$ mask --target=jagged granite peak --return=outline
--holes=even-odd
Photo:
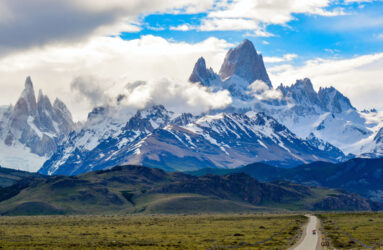
[[[317,92],[314,90],[313,85],[310,79],[309,78],[305,78],[303,79],[297,80],[295,84],[291,85],[290,87],[286,86],[280,85],[277,89],[281,91],[286,98],[290,98],[295,101],[296,104],[307,105],[316,105],[320,106],[320,100],[319,100]]]
[[[15,110],[18,114],[19,115],[34,115],[36,112],[37,105],[33,84],[31,79],[28,75],[25,82],[25,87],[20,97],[15,106]]]
[[[63,119],[69,123],[72,123],[73,125],[73,120],[72,115],[70,111],[65,104],[65,103],[58,98],[56,98],[53,104],[53,108],[56,112],[57,113],[61,115]]]
[[[218,78],[218,75],[214,73],[214,71],[210,68],[209,70],[206,66],[205,58],[201,57],[197,60],[192,73],[189,79],[190,82],[195,83],[199,82],[203,85],[206,86],[210,86],[210,81],[215,79]]]
[[[74,124],[70,113],[66,106],[60,101],[55,101],[53,107],[48,96],[44,95],[42,90],[39,90],[37,102],[33,84],[31,78],[27,77],[25,83],[25,87],[19,99],[14,107],[10,106],[6,114],[1,116],[0,123],[0,139],[4,147],[0,155],[0,162],[2,166],[13,168],[18,168],[29,171],[36,171],[48,157],[52,155],[56,150],[57,146],[69,133],[73,128]]]
[[[257,80],[260,80],[264,82],[272,89],[272,84],[269,77],[264,64],[262,55],[258,55],[256,50],[252,42],[246,39],[240,44],[234,48],[229,50],[225,57],[224,63],[221,67],[219,74],[222,80],[224,80],[234,75],[236,75],[246,80],[250,84]]]
[[[333,113],[341,113],[342,111],[346,111],[350,109],[355,110],[356,110],[352,105],[349,99],[346,97],[336,89],[333,87],[329,87],[325,88],[320,88],[318,92],[318,97],[320,100],[323,108]]]
[[[27,76],[25,82],[25,89],[32,89],[33,91],[33,83],[30,76]]]

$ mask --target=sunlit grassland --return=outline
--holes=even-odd
[[[188,249],[197,249],[233,247],[245,249],[278,249],[285,248],[293,244],[296,239],[300,226],[306,221],[306,217],[300,215],[240,214],[236,215],[145,215],[117,216],[52,216],[30,217],[0,217],[0,246],[6,249],[13,248],[55,248],[59,247],[80,249],[89,248],[95,249],[109,247],[113,248],[144,249],[173,249],[177,248]]]
[[[363,249],[367,246],[377,249],[383,249],[383,213],[365,212],[359,212],[355,213],[339,213],[321,214],[317,216],[321,219],[323,227],[333,246],[337,248],[348,249],[354,248]],[[363,244],[358,243],[359,240]]]

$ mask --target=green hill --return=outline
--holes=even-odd
[[[182,173],[167,173],[162,170],[137,166],[119,166],[110,170],[98,171],[72,177],[62,176],[43,177],[39,176],[22,180],[10,187],[0,189],[0,213],[4,215],[68,214],[104,214],[151,213],[214,213],[264,211],[309,210],[373,210],[379,208],[377,204],[358,196],[331,189],[309,187],[284,181],[265,183],[259,182],[247,174],[241,173],[234,173],[221,176],[217,175],[194,176]]]

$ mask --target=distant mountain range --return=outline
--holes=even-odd
[[[225,113],[195,117],[190,114],[184,114],[176,116],[162,106],[156,106],[139,112],[128,121],[126,125],[116,132],[100,129],[98,122],[78,133],[72,133],[69,138],[44,165],[39,172],[43,174],[49,174],[74,175],[96,170],[104,169],[125,163],[137,164],[154,167],[158,167],[170,171],[178,170],[182,171],[209,167],[232,168],[258,161],[272,163],[281,166],[288,166],[320,160],[338,161],[344,158],[343,153],[338,149],[328,144],[320,144],[321,149],[318,148],[317,139],[303,140],[299,138],[284,126],[271,117],[261,113],[257,113],[250,117],[245,114],[231,114]],[[99,118],[102,123],[104,118]]]
[[[223,175],[233,173],[245,173],[261,181],[267,181],[284,180],[311,186],[319,186],[346,190],[349,192],[356,193],[374,200],[383,203],[383,158],[375,159],[368,159],[356,158],[345,162],[336,164],[325,162],[315,162],[295,167],[290,169],[275,167],[270,165],[259,163],[250,164],[244,167],[233,169],[222,169],[210,168],[194,171],[186,172],[193,175],[202,176],[208,174]]]
[[[383,209],[382,205],[354,194],[327,188],[315,188],[283,181],[278,181],[266,183],[258,181],[244,173],[232,173],[221,176],[215,175],[207,175],[198,177],[182,173],[167,173],[162,170],[140,166],[119,166],[111,169],[92,172],[72,177],[62,176],[36,176],[24,179],[8,187],[0,188],[0,215],[36,215],[59,214],[99,214],[154,213],[176,213],[227,212],[273,211],[278,212],[289,210],[337,210],[346,211],[365,210],[369,211]]]
[[[63,102],[57,99],[52,105],[49,98],[40,91],[37,100],[31,79],[27,78],[24,90],[15,106],[4,107],[0,109],[0,165],[4,167],[34,171],[51,175],[75,175],[125,164],[135,164],[161,168],[170,171],[187,171],[205,168],[235,168],[256,162],[268,163],[280,167],[291,167],[312,162],[321,161],[337,163],[358,156],[373,158],[382,156],[383,149],[382,128],[383,114],[376,111],[359,111],[353,107],[349,99],[332,87],[315,90],[309,79],[298,80],[295,84],[288,86],[281,85],[274,89],[263,62],[263,58],[248,39],[244,41],[228,52],[218,74],[206,66],[206,61],[201,57],[197,62],[189,79],[191,83],[203,85],[213,92],[225,89],[229,91],[233,99],[233,104],[223,109],[197,115],[185,113],[175,113],[163,106],[158,105],[140,110],[135,115],[126,115],[123,107],[112,105],[97,107],[89,113],[87,121],[80,124],[74,124],[69,111]]]

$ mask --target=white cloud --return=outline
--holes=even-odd
[[[178,26],[172,27],[170,27],[170,30],[183,31],[187,31],[196,29],[196,27],[189,24],[183,24]]]
[[[192,44],[181,42],[171,42],[163,38],[149,35],[133,40],[126,41],[118,37],[96,37],[84,42],[77,43],[70,45],[61,45],[55,44],[12,54],[0,59],[0,85],[3,89],[0,93],[1,104],[15,103],[17,97],[23,88],[25,77],[30,74],[37,88],[42,88],[51,98],[58,97],[68,104],[76,119],[83,119],[95,103],[90,100],[89,96],[96,96],[100,89],[110,97],[116,97],[120,92],[127,82],[133,82],[139,80],[144,80],[151,84],[163,78],[176,79],[171,82],[184,82],[190,74],[197,59],[203,55],[211,66],[217,71],[222,62],[228,48],[233,46],[224,40],[210,38],[198,43]],[[71,89],[71,83],[78,77],[97,84],[96,88],[92,87],[89,95],[79,100],[78,93],[90,92],[86,89],[78,92],[79,88],[87,85],[78,85],[74,94]],[[193,87],[188,94],[192,94]]]
[[[270,89],[268,85],[264,82],[260,80],[255,81],[249,85],[248,89],[249,89],[248,93],[255,97],[257,99],[254,101],[267,100],[272,100],[279,99],[283,98],[283,95],[281,91],[277,89]]]
[[[213,10],[209,12],[207,18],[202,19],[201,30],[260,30],[265,32],[264,27],[270,24],[286,25],[290,21],[294,19],[293,14],[306,14],[326,16],[335,16],[344,14],[343,9],[337,8],[330,11],[326,9],[330,6],[331,1],[327,0],[312,0],[308,1],[294,0],[234,0],[232,1],[221,1]],[[230,21],[235,22],[230,25]]]
[[[294,59],[298,57],[298,55],[296,54],[286,54],[284,55],[282,56],[284,57],[264,57],[264,62],[269,63],[279,63],[288,61],[292,61]]]
[[[151,0],[110,0],[106,1],[82,0],[57,0],[53,1],[49,0],[2,0],[0,3],[0,55],[22,49],[54,43],[69,43],[83,41],[92,36],[101,34],[106,35],[113,35],[123,31],[132,32],[136,32],[140,30],[139,22],[142,17],[151,13],[194,13],[206,11],[213,6],[214,0],[156,0],[155,3]]]
[[[77,0],[69,0],[70,4],[76,5],[82,8],[82,9],[97,12],[103,12],[107,10],[121,10],[125,11],[130,14],[130,13],[137,14],[137,12],[151,12],[155,11],[174,12],[193,13],[197,13],[205,10],[212,7],[214,0],[179,0],[175,1],[165,0],[156,0],[155,4],[152,0],[111,0],[105,1],[83,0],[79,1]]]
[[[259,29],[258,23],[254,20],[250,19],[238,18],[210,18],[208,19],[203,19],[200,28],[199,26],[199,30],[204,31],[227,30],[225,31],[232,30],[254,30]]]
[[[377,1],[383,1],[381,0],[345,0],[343,1],[347,4],[352,3],[365,3]]]
[[[180,113],[185,112],[189,112],[197,114],[213,109],[223,108],[232,103],[232,100],[230,94],[227,90],[224,90],[213,93],[206,88],[198,84],[194,84],[187,81],[177,81],[166,79],[160,79],[162,80],[150,81],[144,81],[128,83],[125,87],[122,93],[126,96],[121,103],[129,107],[134,107],[139,109],[149,106],[147,105],[162,104],[169,108],[169,109]]]
[[[271,37],[275,36],[275,35],[271,33],[266,31],[264,28],[261,28],[257,29],[253,32],[248,32],[244,34],[244,37]]]
[[[380,97],[383,92],[382,76],[383,60],[383,53],[360,56],[348,59],[324,59],[320,58],[307,61],[303,66],[297,67],[287,64],[280,65],[269,68],[269,73],[271,78],[274,83],[283,83],[289,85],[295,82],[296,79],[301,79],[305,77],[312,78],[315,88],[333,86],[343,93],[345,96],[349,97],[353,105],[360,109],[377,107],[375,108],[383,108],[383,99]]]

